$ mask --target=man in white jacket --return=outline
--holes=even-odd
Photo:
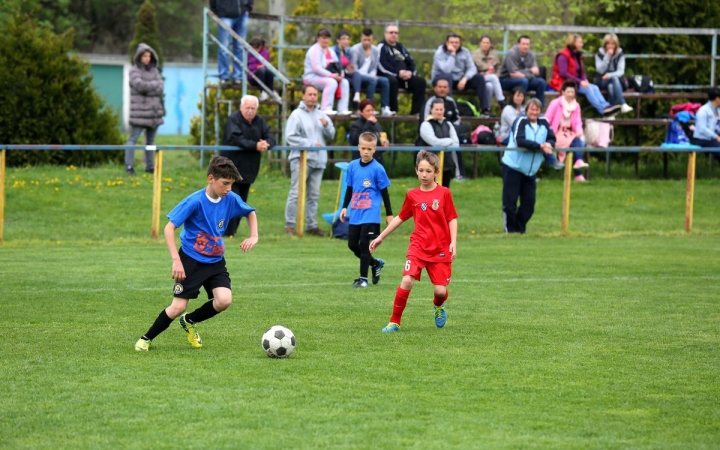
[[[334,139],[335,129],[333,123],[329,117],[317,107],[318,89],[311,85],[304,85],[302,91],[302,100],[297,108],[290,114],[286,126],[286,140],[288,145],[306,149],[326,146],[326,140]],[[318,227],[317,214],[321,182],[328,158],[326,150],[308,151],[307,163],[306,184],[306,202],[305,219],[306,233],[324,237],[325,233]],[[291,172],[291,185],[286,204],[285,215],[286,223],[285,234],[295,235],[295,228],[297,211],[300,164],[300,150],[292,150],[289,156]]]

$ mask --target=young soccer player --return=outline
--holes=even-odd
[[[385,206],[387,224],[391,223],[393,216],[387,189],[391,184],[383,166],[373,158],[377,145],[378,136],[370,132],[364,132],[359,137],[358,147],[360,155],[360,159],[353,160],[347,167],[347,189],[339,219],[343,222],[349,219],[348,242],[348,247],[360,260],[360,277],[354,281],[354,288],[368,288],[368,270],[372,266],[372,283],[377,284],[380,279],[380,273],[385,264],[381,258],[374,259],[371,254],[369,248],[370,241],[380,234],[380,199]],[[350,209],[348,214],[348,205]]]
[[[251,235],[240,244],[240,249],[244,252],[250,251],[258,241],[258,228],[255,209],[248,206],[238,195],[231,191],[233,182],[242,178],[230,159],[216,155],[210,162],[207,173],[207,186],[183,199],[168,215],[169,221],[164,230],[165,239],[172,258],[172,277],[175,281],[174,288],[174,297],[170,306],[161,311],[150,328],[135,344],[136,351],[148,351],[154,338],[167,329],[174,319],[179,317],[179,324],[186,333],[189,343],[196,348],[202,348],[202,341],[195,329],[195,325],[227,309],[232,302],[231,281],[225,265],[224,253],[225,249],[222,237],[230,218],[247,217]],[[184,314],[189,300],[198,298],[201,286],[207,293],[209,300],[190,314]],[[175,229],[184,226],[180,234],[181,246],[179,252],[176,245]]]
[[[450,190],[436,183],[435,178],[439,171],[439,158],[434,154],[424,150],[419,152],[416,161],[416,172],[421,185],[408,192],[400,212],[377,238],[370,243],[370,251],[374,252],[384,239],[410,217],[414,218],[415,228],[411,236],[401,284],[396,291],[393,309],[390,321],[382,331],[387,334],[399,330],[402,316],[411,290],[416,280],[420,280],[421,272],[424,267],[434,287],[435,324],[439,328],[444,327],[447,319],[444,304],[449,294],[447,287],[451,278],[451,265],[456,256],[457,222],[457,214]]]

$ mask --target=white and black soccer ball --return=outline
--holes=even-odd
[[[285,327],[279,325],[275,325],[268,329],[263,335],[261,341],[262,347],[268,356],[274,358],[284,358],[290,356],[294,351],[296,344],[296,340],[292,331]]]

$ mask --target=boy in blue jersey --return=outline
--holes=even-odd
[[[383,166],[373,158],[377,145],[377,137],[374,133],[366,132],[360,135],[358,144],[360,159],[353,160],[347,167],[347,188],[340,216],[341,221],[349,220],[348,241],[348,247],[360,260],[360,277],[355,280],[353,286],[357,288],[366,288],[368,284],[368,272],[372,267],[372,283],[377,284],[380,279],[380,273],[384,265],[383,259],[373,259],[369,249],[370,242],[380,234],[380,200],[384,202],[387,224],[394,218],[387,189],[390,182]],[[348,214],[348,205],[350,209]]]
[[[159,314],[150,328],[135,344],[136,351],[149,351],[152,340],[169,327],[173,320],[179,316],[179,323],[187,335],[188,342],[195,348],[202,348],[202,341],[195,329],[195,324],[211,318],[229,307],[232,301],[231,281],[225,265],[223,234],[231,218],[247,217],[251,235],[240,244],[241,251],[248,252],[258,241],[258,227],[255,209],[250,207],[231,189],[233,182],[242,179],[237,169],[230,159],[216,155],[210,162],[207,173],[207,186],[183,199],[168,215],[169,221],[164,230],[165,239],[172,258],[172,277],[175,281],[174,288],[174,297],[171,304]],[[210,299],[190,314],[184,314],[189,300],[198,298],[202,286]],[[175,229],[184,226],[180,234],[181,246],[178,252],[175,239]]]

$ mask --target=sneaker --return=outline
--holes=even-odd
[[[564,163],[561,162],[557,160],[550,166],[554,169],[557,170],[561,170],[565,167]]]
[[[366,288],[368,287],[368,283],[367,279],[357,278],[359,279],[354,280],[353,287],[356,288]]]
[[[381,115],[385,117],[393,116],[397,113],[391,110],[390,110],[389,106],[386,106],[382,108]]]
[[[202,341],[195,329],[194,324],[189,323],[185,319],[186,314],[182,314],[179,319],[179,324],[187,334],[188,341],[193,347],[198,348],[202,348]]]
[[[343,115],[343,116],[347,115],[351,115],[352,113],[352,111],[350,110],[345,110],[337,113],[339,115]]]
[[[133,166],[127,166],[126,169],[126,174],[130,175],[134,175],[136,174],[134,170]]]
[[[337,114],[337,111],[330,109],[321,111],[327,115],[333,115]]]
[[[259,100],[262,102],[267,101],[270,97],[267,92],[263,91],[262,91],[259,97]]]
[[[295,231],[293,227],[286,227],[285,230],[285,234],[290,235],[295,235]]]
[[[360,101],[360,94],[359,92],[355,92],[353,99],[353,102],[355,102],[359,103]]]
[[[435,317],[435,323],[438,328],[443,328],[446,323],[447,317],[444,305],[440,305],[442,306],[436,306],[434,315]]]
[[[376,285],[380,281],[381,271],[383,268],[385,264],[383,259],[377,258],[377,264],[372,270],[372,284]]]
[[[620,112],[624,114],[624,113],[628,113],[633,111],[633,107],[630,106],[626,104],[622,104],[621,107]]]
[[[308,231],[307,229],[305,233],[311,235],[322,237],[326,237],[326,233],[322,230],[318,228],[314,228],[309,230]]]
[[[399,330],[400,326],[399,324],[391,322],[389,322],[382,330],[383,333],[391,333]]]
[[[610,116],[616,114],[621,109],[621,105],[610,105],[604,109],[602,113],[603,117]]]
[[[149,167],[145,169],[145,172],[150,174],[154,174],[154,167]]]
[[[274,92],[272,94],[273,99],[278,103],[282,103],[282,99],[279,94],[278,94]]]
[[[588,164],[581,159],[579,159],[574,163],[573,168],[576,169],[583,169],[589,167],[589,164]]]
[[[135,350],[138,351],[148,351],[150,350],[151,342],[150,340],[145,340],[147,339],[140,338],[135,345]]]
[[[581,174],[576,176],[575,179],[576,182],[585,182],[587,181],[583,175]]]

